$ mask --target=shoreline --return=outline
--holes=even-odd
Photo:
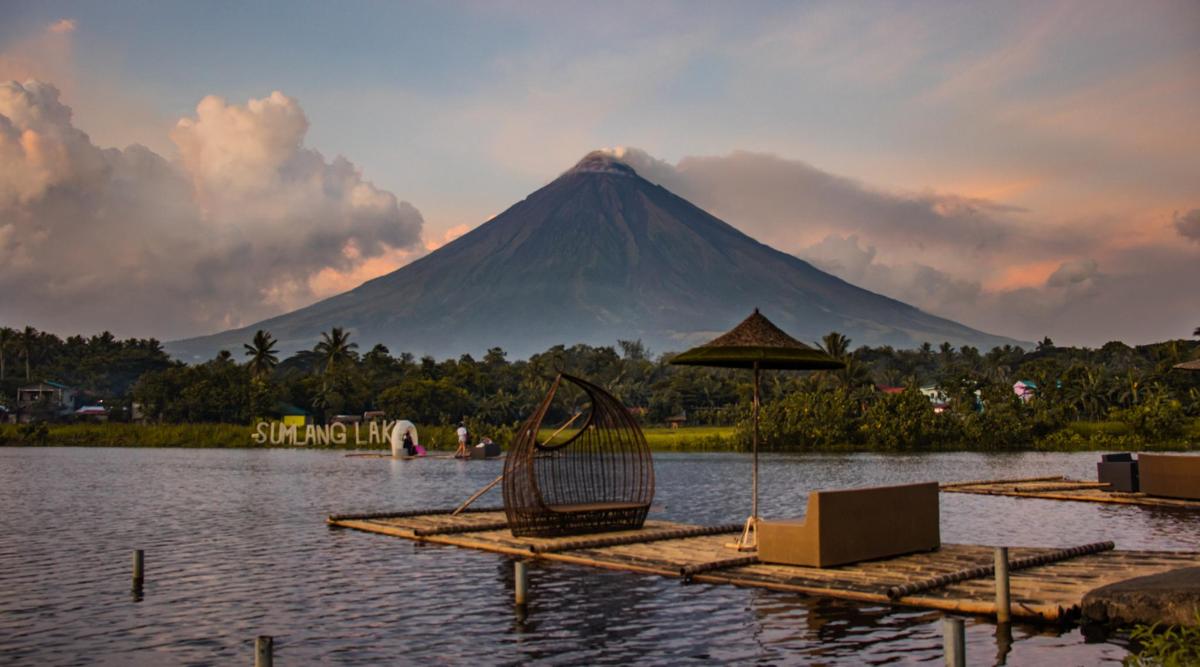
[[[22,425],[0,424],[0,447],[88,447],[327,450],[351,452],[385,452],[391,450],[387,443],[368,443],[349,441],[343,444],[286,445],[253,442],[254,427],[228,424],[149,424],[105,423],[101,424],[47,424],[44,431],[28,429]],[[982,453],[1168,451],[1188,452],[1200,450],[1200,443],[1190,443],[1185,440],[1161,442],[1115,442],[1111,439],[1101,437],[1062,442],[1043,442],[1024,447],[999,449],[969,446],[908,449],[873,449],[858,445],[785,448],[761,448],[763,453],[857,453],[900,454],[966,452]],[[649,427],[644,429],[648,443],[653,452],[746,452],[750,449],[740,445],[733,427],[695,427],[672,430],[668,428]],[[450,427],[419,427],[422,442],[430,451],[453,450]],[[505,444],[506,438],[496,440]]]

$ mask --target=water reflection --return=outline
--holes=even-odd
[[[496,477],[498,463],[345,458],[337,452],[0,448],[0,631],[0,663],[222,664],[246,662],[254,635],[273,635],[280,662],[359,664],[410,662],[498,663],[675,664],[684,661],[852,664],[935,662],[941,658],[940,615],[931,612],[827,600],[771,591],[699,584],[684,587],[675,580],[556,564],[529,565],[530,603],[522,619],[513,605],[512,562],[506,557],[324,527],[325,514],[454,505]],[[1112,538],[1123,548],[1200,550],[1200,516],[1169,510],[951,494],[942,497],[943,541],[1060,547]],[[809,490],[927,480],[1095,473],[1092,454],[763,456],[763,502],[767,515],[799,516]],[[657,505],[666,519],[707,523],[741,522],[749,511],[749,458],[742,455],[657,455]],[[970,622],[967,653],[1003,664],[1098,664],[1126,654],[1119,640],[1087,645],[1077,630],[1061,634],[1018,625],[1005,634],[989,623]],[[129,553],[135,547],[146,550],[147,577],[140,600],[130,592]],[[479,503],[498,505],[498,494]]]

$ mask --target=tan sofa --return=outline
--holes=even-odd
[[[1169,455],[1140,453],[1138,457],[1138,464],[1141,492],[1154,496],[1200,500],[1200,456],[1192,455]]]
[[[909,485],[814,492],[809,494],[807,514],[803,521],[774,520],[758,522],[758,557],[761,562],[794,565],[827,567],[940,548],[939,488],[936,482]]]

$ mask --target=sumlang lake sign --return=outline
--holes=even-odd
[[[387,420],[350,424],[334,423],[321,426],[313,425],[302,426],[274,421],[262,421],[257,423],[250,438],[257,444],[265,444],[295,446],[321,446],[354,444],[359,445],[376,445],[390,442],[390,434],[395,422]]]

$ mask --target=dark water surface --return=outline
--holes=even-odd
[[[0,447],[0,664],[250,665],[255,635],[274,635],[277,664],[665,664],[698,663],[839,664],[941,664],[940,613],[831,601],[762,590],[680,583],[676,580],[553,564],[530,566],[531,607],[523,622],[513,614],[511,564],[498,555],[325,527],[327,513],[453,506],[501,472],[501,461],[347,459],[341,452],[289,450],[182,450]],[[1111,539],[1124,549],[1200,550],[1200,517],[1174,511],[958,494],[942,494],[942,541],[1037,546],[1066,546]],[[942,481],[1063,474],[1090,479],[1098,454],[799,455],[762,457],[764,516],[799,516],[809,490],[930,480]],[[718,454],[661,454],[656,456],[658,518],[705,523],[742,521],[749,510],[749,456]],[[1006,661],[1012,665],[1116,665],[1127,652],[1119,643],[1086,644],[1079,630],[1056,632],[1018,625]],[[971,619],[966,630],[969,664],[994,664],[998,653],[995,625]],[[130,551],[145,549],[147,582],[141,602],[130,595]],[[499,505],[498,488],[480,504]]]

